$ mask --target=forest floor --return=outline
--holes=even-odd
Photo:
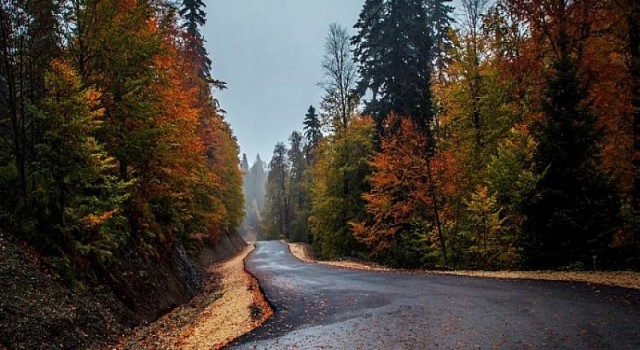
[[[448,275],[456,275],[489,278],[514,279],[544,280],[581,282],[627,288],[640,289],[640,272],[628,271],[447,271],[425,270],[419,272]],[[311,248],[308,244],[294,243],[288,243],[291,253],[297,258],[305,262],[316,263],[338,267],[361,270],[378,271],[389,271],[393,269],[372,263],[357,262],[351,261],[319,261],[315,259]]]
[[[67,287],[45,263],[41,256],[33,249],[6,232],[0,231],[0,349],[41,349],[98,348],[112,343],[117,340],[117,335],[125,333],[126,328],[120,319],[129,319],[133,316],[112,294],[105,290],[94,290],[90,293],[75,291]]]
[[[239,254],[229,260],[210,266],[203,290],[187,304],[176,308],[151,324],[139,327],[129,336],[123,339],[115,348],[120,349],[219,349],[234,339],[261,325],[273,312],[261,293],[257,280],[244,269],[244,259],[255,248],[251,244]]]

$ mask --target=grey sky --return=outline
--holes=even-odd
[[[207,24],[203,31],[209,53],[213,61],[213,76],[228,83],[228,90],[216,93],[222,107],[227,111],[226,119],[231,125],[241,147],[241,153],[246,153],[251,163],[258,152],[264,161],[270,160],[275,142],[286,141],[292,130],[302,130],[302,122],[309,105],[317,106],[321,96],[321,89],[315,84],[322,79],[321,64],[325,37],[330,23],[336,22],[350,29],[357,20],[363,1],[359,0],[207,0]]]
[[[215,92],[238,140],[242,153],[246,153],[251,164],[258,153],[265,162],[270,160],[276,141],[286,141],[293,130],[302,130],[302,122],[309,105],[318,106],[322,93],[317,83],[322,80],[321,62],[324,51],[324,44],[329,25],[335,22],[347,28],[353,34],[352,26],[356,22],[364,0],[205,0],[208,21],[203,31],[207,49],[213,61],[213,76],[228,83],[228,90]]]

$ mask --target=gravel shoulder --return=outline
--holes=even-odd
[[[519,279],[559,281],[583,282],[587,283],[627,288],[640,289],[640,272],[630,271],[582,271],[578,272],[552,271],[450,271],[418,270],[415,272],[421,272],[434,274],[466,276],[488,278]],[[393,270],[380,265],[363,263],[348,261],[319,261],[314,258],[311,247],[306,244],[298,243],[288,243],[290,252],[297,258],[302,261],[310,263],[316,263],[330,266],[369,271],[391,271]]]
[[[136,329],[132,335],[122,340],[116,349],[220,349],[234,339],[258,327],[271,316],[272,311],[261,292],[257,280],[245,270],[244,260],[255,248],[251,244],[239,254],[222,263],[210,267],[203,291],[186,305],[178,307],[153,323]]]

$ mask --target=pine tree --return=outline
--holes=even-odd
[[[452,0],[426,0],[425,2],[426,10],[432,30],[431,29],[432,41],[432,54],[435,59],[435,69],[438,74],[442,74],[449,60],[447,52],[451,49],[452,45],[450,36],[451,25],[455,21],[451,18],[454,8],[451,4]]]
[[[287,159],[287,150],[285,144],[280,142],[275,146],[272,158],[269,164],[269,171],[267,179],[264,219],[267,233],[270,238],[289,238],[290,217],[289,208],[289,200],[287,192],[287,185],[290,174],[289,175],[290,168]]]
[[[528,207],[527,233],[526,242],[528,263],[530,267],[541,268],[574,265],[585,267],[591,265],[593,255],[601,257],[606,254],[618,219],[619,207],[617,191],[605,174],[597,167],[598,145],[598,134],[595,128],[596,116],[584,107],[585,90],[578,80],[574,61],[569,55],[566,32],[561,30],[558,42],[560,55],[553,61],[552,76],[548,79],[542,106],[546,119],[541,127],[536,157],[537,171],[541,176]]]
[[[240,166],[243,171],[245,175],[248,174],[249,169],[249,165],[247,157],[248,156],[244,153],[243,152],[242,159],[240,165]]]
[[[366,0],[360,13],[359,18],[354,27],[359,32],[351,39],[354,47],[354,56],[355,60],[358,64],[358,71],[360,79],[357,86],[357,92],[360,96],[364,96],[367,90],[371,91],[372,97],[368,104],[372,110],[381,90],[381,82],[373,77],[381,72],[377,72],[378,67],[374,66],[379,61],[382,54],[383,46],[381,42],[383,19],[387,11],[387,5],[385,0]]]
[[[290,146],[287,154],[289,162],[291,165],[287,191],[290,214],[291,228],[289,236],[292,241],[308,241],[307,216],[308,218],[307,210],[308,196],[306,187],[304,182],[307,165],[303,150],[305,146],[303,143],[303,137],[300,132],[294,131],[289,138]]]
[[[430,84],[433,58],[431,26],[422,0],[371,0],[366,1],[355,28],[360,31],[352,40],[356,60],[359,65],[360,81],[357,88],[361,97],[369,90],[372,96],[371,100],[366,102],[365,113],[371,114],[376,120],[378,131],[382,131],[382,121],[392,111],[398,115],[410,117],[422,132],[428,133],[432,118]]]
[[[223,90],[227,86],[224,82],[213,79],[211,73],[211,68],[212,62],[204,45],[205,41],[199,29],[206,24],[206,14],[204,10],[206,6],[202,0],[183,0],[181,9],[178,11],[184,20],[183,28],[186,30],[189,49],[197,56],[200,64],[198,75],[201,79],[215,87]]]
[[[305,152],[308,159],[312,152],[316,147],[319,143],[322,138],[321,123],[318,115],[315,108],[311,105],[305,115],[305,118],[303,122],[304,128],[304,135],[306,139]]]
[[[258,210],[261,211],[264,209],[265,198],[266,192],[266,187],[267,177],[265,173],[265,163],[263,162],[258,154],[250,170],[251,177],[251,181],[250,185],[252,189],[252,198],[256,201]]]

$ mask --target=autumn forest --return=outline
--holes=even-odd
[[[408,334],[414,348],[463,347],[448,331],[458,332],[461,340],[494,346],[510,336],[513,344],[563,344],[568,348],[599,348],[605,338],[616,344],[637,344],[637,294],[640,265],[640,3],[634,0],[365,0],[351,25],[327,24],[325,42],[311,42],[325,52],[316,65],[322,69],[321,98],[289,112],[300,117],[288,139],[276,144],[269,160],[243,155],[222,101],[227,84],[216,76],[203,32],[207,17],[204,0],[1,0],[0,13],[0,348],[211,349],[262,341],[262,349],[283,346],[278,338],[347,347],[398,348],[393,338]],[[459,270],[583,273],[587,278],[614,275],[627,281],[610,288],[450,277]],[[566,305],[569,315],[589,323],[590,336],[571,319],[554,314],[557,305]],[[520,308],[522,296],[537,299],[540,307]],[[606,317],[620,323],[603,323],[596,333],[592,319]],[[470,310],[468,294],[484,296]],[[358,266],[327,267],[344,259]],[[522,316],[537,319],[520,329]],[[277,91],[275,83],[251,81]],[[566,304],[576,294],[583,304]],[[495,300],[506,300],[506,307],[495,308]],[[396,326],[393,337],[381,336]],[[315,339],[303,333],[315,329]]]
[[[334,259],[344,257],[372,260],[389,266],[440,269],[558,269],[578,270],[639,268],[640,158],[640,9],[637,2],[622,0],[601,1],[461,0],[455,17],[451,1],[424,1],[366,0],[353,28],[355,33],[336,24],[330,26],[324,46],[322,100],[305,112],[300,131],[293,131],[287,143],[276,144],[266,178],[266,198],[260,224],[252,223],[266,238],[280,238],[311,243],[320,259]]]
[[[204,13],[200,1],[187,1],[179,8],[170,1],[130,1],[110,0],[66,1],[3,1],[0,10],[0,159],[0,220],[2,229],[16,233],[46,257],[53,269],[74,284],[89,278],[117,278],[107,273],[133,253],[151,256],[165,256],[177,246],[197,247],[208,241],[215,242],[224,232],[233,232],[242,220],[242,179],[237,160],[238,146],[212,92],[225,86],[210,76],[211,65],[199,29],[204,23]]]
[[[329,26],[322,63],[324,96],[317,106],[301,112],[302,132],[294,131],[286,144],[279,142],[268,165],[258,158],[252,168],[245,157],[239,165],[237,144],[213,94],[226,84],[211,77],[211,64],[199,29],[206,19],[199,1],[184,1],[179,7],[169,1],[41,1],[14,1],[1,5],[1,121],[0,178],[2,228],[15,233],[49,258],[54,269],[72,283],[108,270],[131,250],[160,257],[177,245],[195,248],[236,230],[246,212],[244,230],[258,232],[261,238],[280,238],[311,243],[321,258],[353,257],[401,267],[488,269],[605,269],[638,267],[639,108],[638,7],[633,1],[512,1],[463,0],[456,21],[449,1],[366,0],[353,32],[336,24]],[[243,207],[243,173],[246,200]]]

